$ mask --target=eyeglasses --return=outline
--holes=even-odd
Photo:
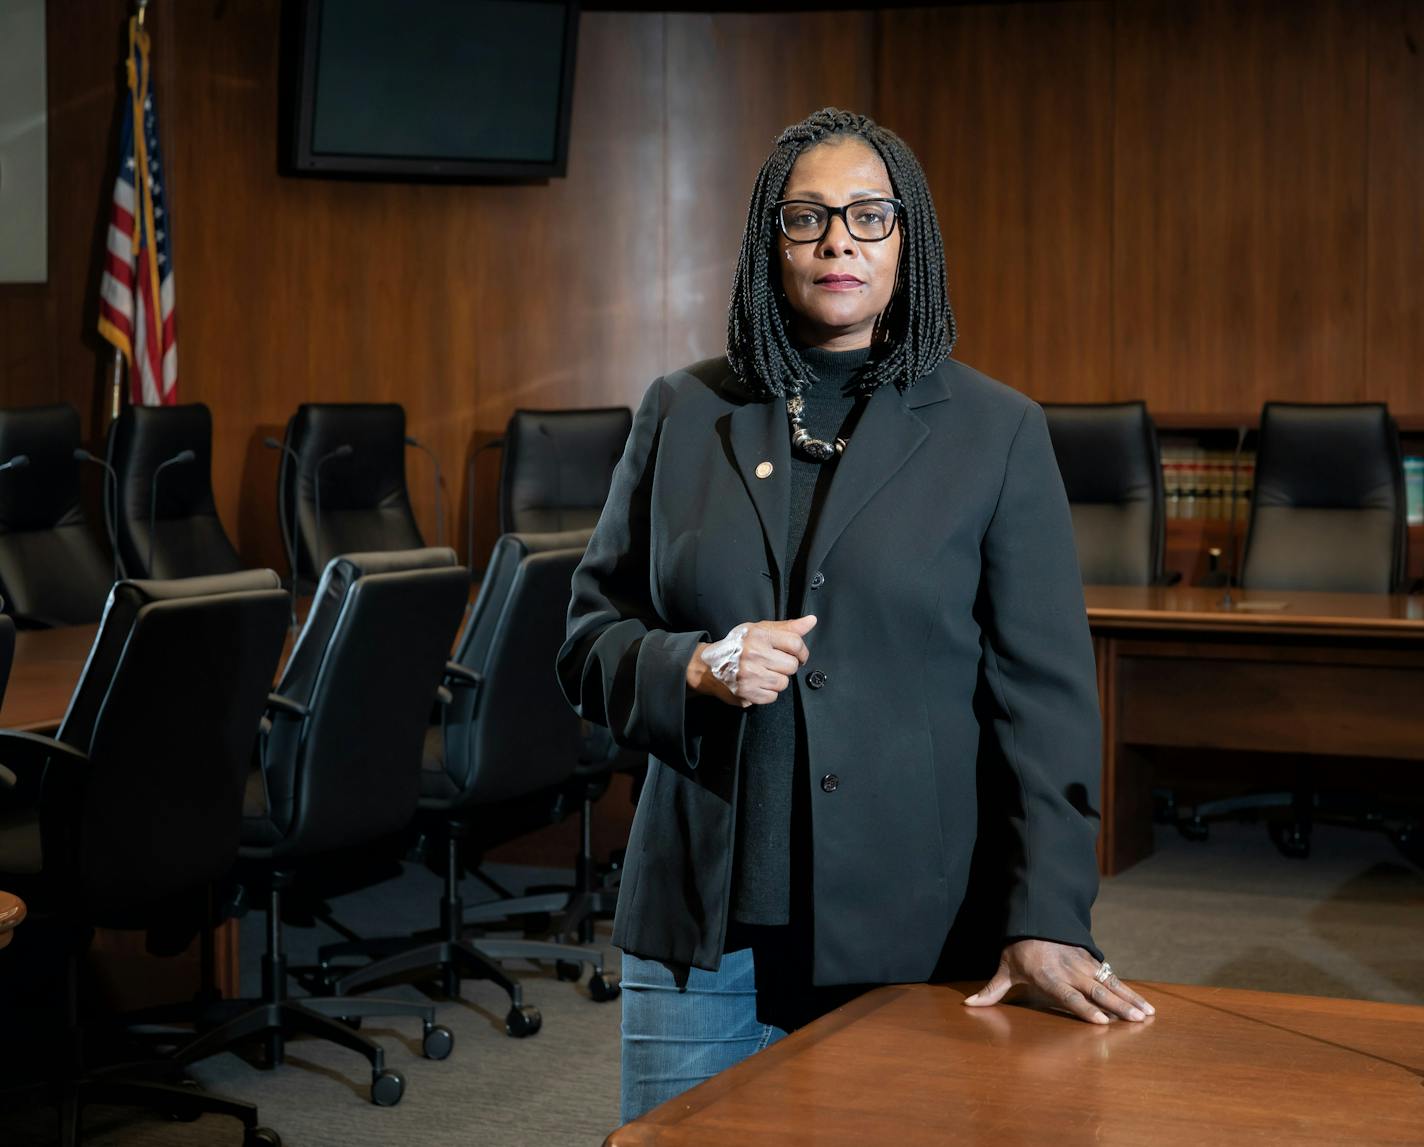
[[[819,202],[799,200],[782,200],[773,205],[782,234],[792,243],[809,243],[821,241],[828,232],[831,218],[840,217],[850,235],[858,241],[873,242],[883,241],[893,233],[897,220],[904,210],[904,204],[897,198],[877,198],[856,201],[840,207],[832,207]]]

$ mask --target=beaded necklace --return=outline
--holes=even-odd
[[[801,419],[804,409],[804,399],[798,394],[787,398],[786,405],[791,431],[791,445],[812,461],[824,463],[841,455],[846,448],[847,438],[837,437],[830,442],[813,437],[802,424]]]

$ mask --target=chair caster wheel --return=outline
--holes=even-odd
[[[281,1140],[279,1135],[268,1127],[255,1127],[244,1132],[243,1147],[281,1147]]]
[[[578,981],[582,972],[582,966],[576,962],[561,960],[556,960],[555,965],[556,979],[566,982]]]
[[[199,1119],[202,1113],[191,1108],[168,1112],[168,1117],[170,1121],[178,1123],[193,1123]],[[186,1077],[178,1080],[178,1085],[195,1093],[201,1090],[200,1086],[196,1080]]]
[[[1209,826],[1207,822],[1191,819],[1179,821],[1177,825],[1179,832],[1185,839],[1196,842],[1203,842],[1207,840],[1209,835]]]
[[[591,997],[596,1002],[606,1002],[617,998],[620,993],[619,983],[600,974],[596,974],[590,977],[588,985]]]
[[[422,1050],[425,1057],[432,1060],[444,1060],[450,1055],[453,1049],[454,1037],[450,1029],[442,1025],[433,1025],[424,1032],[422,1044]]]
[[[506,1033],[513,1038],[524,1038],[533,1035],[539,1031],[542,1025],[542,1016],[537,1009],[529,1005],[511,1007],[506,1017]]]
[[[396,1105],[402,1097],[405,1085],[404,1078],[397,1072],[387,1069],[373,1075],[370,1098],[374,1105],[388,1107]]]
[[[1311,848],[1311,837],[1308,831],[1303,831],[1295,824],[1273,824],[1268,828],[1271,838],[1278,849],[1285,857],[1296,859],[1304,859],[1309,857]]]

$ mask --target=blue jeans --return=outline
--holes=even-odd
[[[753,949],[745,948],[725,954],[717,973],[691,968],[682,989],[667,966],[626,953],[622,957],[622,1005],[621,1114],[624,1124],[786,1036],[784,1029],[757,1020],[757,998]]]

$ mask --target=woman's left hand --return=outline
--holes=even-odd
[[[1141,1021],[1156,1012],[1152,1005],[1113,974],[1100,983],[1095,977],[1102,965],[1081,947],[1043,940],[1027,939],[1009,944],[1004,948],[997,971],[986,986],[963,1001],[970,1006],[981,1007],[997,1004],[1013,986],[1023,985],[1074,1015],[1089,1022],[1107,1024],[1110,1015],[1134,1022]]]

